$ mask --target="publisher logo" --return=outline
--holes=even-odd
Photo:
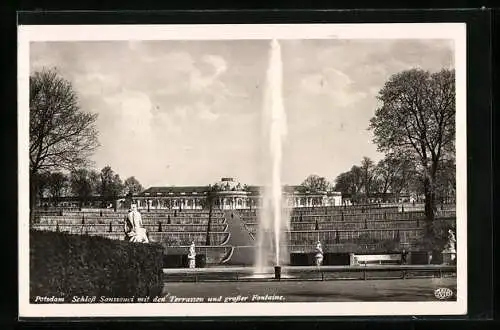
[[[440,300],[445,300],[449,299],[453,297],[453,292],[451,289],[447,288],[439,288],[434,291],[434,293],[435,297]]]

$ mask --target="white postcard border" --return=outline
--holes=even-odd
[[[77,25],[66,26],[60,25],[22,25],[18,27],[18,152],[19,201],[18,205],[19,309],[19,317],[122,317],[217,316],[367,316],[430,315],[458,315],[467,313],[467,225],[466,106],[466,23],[393,23],[389,24],[321,24],[231,25]],[[271,39],[452,39],[455,45],[456,91],[456,147],[457,179],[456,183],[457,241],[457,300],[453,302],[376,302],[280,303],[222,304],[210,303],[94,304],[29,304],[29,153],[29,43],[36,41],[117,40],[204,40]]]

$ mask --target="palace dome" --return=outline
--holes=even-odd
[[[243,185],[239,182],[234,180],[234,178],[231,178],[227,177],[225,178],[221,178],[221,180],[217,182],[213,185],[217,190],[228,191],[240,191],[244,189],[244,185]]]

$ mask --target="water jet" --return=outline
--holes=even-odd
[[[287,129],[286,116],[283,101],[283,69],[281,47],[278,41],[274,39],[271,41],[267,77],[267,82],[263,108],[264,132],[267,154],[263,162],[266,175],[266,183],[262,194],[263,198],[260,210],[257,238],[255,273],[261,274],[271,266],[275,266],[275,278],[277,274],[278,269],[281,278],[281,266],[288,263],[287,241],[285,234],[289,228],[289,218],[285,213],[282,180],[282,162],[283,142],[286,136]]]

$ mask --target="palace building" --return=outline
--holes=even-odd
[[[262,189],[258,186],[251,186],[243,185],[232,178],[223,178],[218,182],[210,186],[155,187],[151,187],[136,195],[132,196],[132,200],[138,205],[138,209],[146,210],[157,209],[202,209],[209,204],[209,199],[211,199],[214,206],[220,209],[250,209],[258,207],[262,198]],[[337,206],[342,204],[342,197],[340,192],[324,192],[310,191],[302,186],[284,186],[283,191],[289,207]]]
[[[107,207],[121,209],[130,207],[130,203],[136,203],[139,210],[152,210],[171,209],[194,210],[206,208],[211,200],[213,207],[224,210],[233,209],[248,209],[257,208],[262,198],[262,189],[258,186],[243,185],[232,178],[223,178],[214,184],[203,186],[175,186],[151,187],[137,194],[130,196],[122,196],[114,201],[106,201]],[[283,186],[283,193],[289,207],[301,207],[334,206],[342,205],[342,196],[340,192],[324,191],[310,191],[302,186]],[[70,208],[97,208],[102,207],[103,201],[100,196],[91,196],[81,205],[77,196],[65,196],[58,199],[57,207]],[[38,201],[38,207],[44,207],[53,206],[53,201],[46,197]]]
[[[209,199],[211,199],[215,207],[225,210],[236,209],[249,209],[258,207],[262,198],[262,189],[258,186],[251,186],[243,185],[232,178],[222,178],[219,182],[208,186],[160,187],[151,187],[132,197],[139,209],[182,209],[189,210],[202,209],[209,204]],[[322,192],[310,191],[301,186],[284,186],[283,191],[289,207],[337,206],[342,204],[342,197],[340,192]]]

